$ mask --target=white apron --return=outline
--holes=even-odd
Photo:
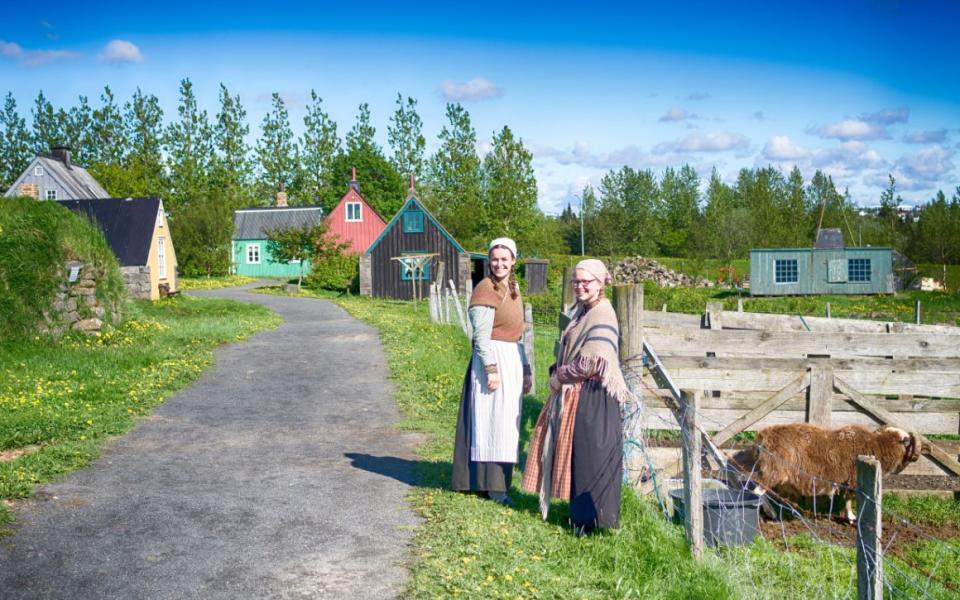
[[[473,405],[470,459],[476,462],[495,462],[516,463],[518,459],[519,433],[522,396],[523,371],[519,343],[490,340],[500,377],[500,386],[493,393],[487,388],[486,375],[477,352],[473,352],[471,373],[472,383]]]

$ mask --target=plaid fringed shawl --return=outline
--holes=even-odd
[[[562,392],[551,396],[540,413],[532,438],[521,486],[529,492],[539,492],[541,513],[546,518],[551,497],[566,499],[570,498],[572,445],[576,414],[582,383],[563,385]],[[559,365],[564,365],[578,359],[592,362],[606,392],[622,403],[631,396],[619,367],[617,318],[612,306],[605,298],[590,309],[580,308],[562,335]]]

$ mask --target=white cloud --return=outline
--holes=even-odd
[[[463,102],[478,101],[501,97],[503,94],[503,90],[487,79],[477,77],[466,82],[460,83],[449,80],[444,80],[441,84],[439,90],[440,95],[445,101],[452,102]]]
[[[811,155],[811,151],[792,142],[788,136],[772,136],[768,140],[764,147],[762,153],[765,158],[771,161],[777,162],[786,161],[796,161],[807,158]]]
[[[23,65],[29,67],[34,67],[60,60],[75,58],[79,56],[77,52],[57,50],[37,50],[29,51],[25,50],[17,43],[0,40],[0,56],[17,61]]]
[[[710,97],[710,94],[707,92],[693,92],[688,95],[687,99],[693,101],[697,101],[704,100]]]
[[[662,143],[655,146],[652,150],[658,154],[664,154],[669,152],[682,153],[709,152],[718,152],[732,150],[746,150],[749,146],[749,141],[744,135],[728,132],[718,132],[714,133],[693,133],[673,142]]]
[[[697,115],[690,113],[684,109],[675,107],[673,107],[658,119],[659,122],[675,122],[687,119],[696,119]]]
[[[890,136],[883,124],[859,119],[846,119],[836,123],[808,129],[808,132],[817,135],[822,138],[831,138],[843,141],[888,139]]]
[[[916,131],[904,136],[903,141],[907,143],[918,144],[940,144],[946,141],[947,133],[946,129],[938,129],[940,130],[922,131]]]
[[[142,62],[144,58],[139,48],[131,42],[126,40],[115,39],[107,43],[98,58],[102,63],[118,63],[133,62],[137,63]]]
[[[894,109],[885,109],[872,113],[862,113],[859,118],[864,121],[886,125],[909,121],[910,110],[907,106]]]

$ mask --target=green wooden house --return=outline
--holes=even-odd
[[[267,241],[267,231],[289,227],[297,227],[321,222],[323,215],[321,207],[296,207],[279,206],[275,207],[242,209],[235,211],[235,223],[232,253],[232,270],[234,274],[255,277],[296,278],[302,269],[298,261],[278,263],[272,260]],[[303,275],[309,274],[309,264],[303,264]]]
[[[892,249],[887,247],[833,248],[781,248],[755,249],[750,251],[750,293],[754,296],[833,294],[886,294],[895,292],[895,277],[892,266]]]

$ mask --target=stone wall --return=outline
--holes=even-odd
[[[131,266],[121,267],[121,274],[130,296],[136,299],[151,299],[151,286],[150,267],[146,266]]]
[[[66,263],[60,278],[60,287],[49,310],[44,312],[44,319],[38,329],[43,333],[50,333],[57,336],[71,330],[82,331],[91,335],[99,332],[110,325],[119,323],[121,316],[119,304],[105,304],[96,297],[97,282],[105,275],[95,269],[77,261],[71,261]],[[72,282],[68,280],[73,269],[78,269],[76,280]]]

